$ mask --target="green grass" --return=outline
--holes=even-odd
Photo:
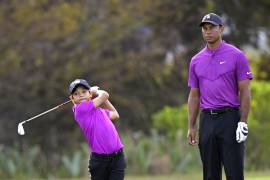
[[[134,177],[130,177],[130,176],[125,178],[125,180],[152,180],[154,178],[156,180],[177,180],[181,179],[182,180],[198,180],[202,179],[202,176],[194,175],[187,175],[185,176],[144,176],[138,177],[140,176]],[[252,176],[254,177],[247,177],[244,179],[249,180],[270,180],[270,176],[266,177],[256,177]],[[225,180],[226,178],[224,177],[223,179]]]
[[[180,180],[178,179],[185,180],[199,180],[201,179],[200,175],[193,175],[189,174],[191,175],[170,175],[154,176],[133,176],[135,177],[128,176],[124,179],[127,180],[154,180],[152,179],[157,180]]]
[[[202,174],[200,173],[196,173],[192,174],[186,174],[180,175],[182,174],[175,175],[171,175],[153,176],[128,176],[124,179],[127,180],[153,180],[151,179],[160,180],[180,180],[178,179],[185,180],[201,180],[202,178]],[[270,180],[270,172],[250,172],[245,174],[245,180]],[[223,180],[226,180],[225,176],[224,175]]]
[[[199,174],[189,174],[187,175],[171,175],[153,176],[129,176],[125,177],[125,180],[160,180],[201,180],[202,178],[203,177]],[[259,176],[253,175],[247,175],[246,177],[245,175],[245,180],[270,180],[270,174],[269,176],[257,175]],[[85,179],[58,179],[61,180],[90,180],[87,178],[83,178]],[[223,176],[223,180],[226,180],[225,176],[224,178]]]
[[[147,175],[143,176],[135,175],[134,176],[128,175],[125,177],[125,180],[166,180],[201,180],[202,178],[202,174],[199,172],[194,172],[196,173],[183,174],[165,175],[158,175],[154,176]],[[245,180],[270,180],[270,171],[265,171],[267,172],[251,172],[245,173]],[[88,176],[84,178],[62,178],[60,179],[56,178],[52,178],[55,180],[89,180]],[[223,176],[223,180],[226,180],[225,176]],[[45,180],[43,179],[38,179],[37,177],[37,180]]]

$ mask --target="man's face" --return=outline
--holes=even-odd
[[[212,24],[208,23],[205,23],[202,27],[202,34],[205,41],[209,44],[213,44],[217,42],[217,41],[221,39],[222,31],[223,33],[224,27],[222,26],[216,26]]]
[[[74,92],[70,97],[70,99],[72,99],[76,104],[79,103],[86,101],[89,101],[91,98],[92,97],[89,90],[82,86],[78,86]]]

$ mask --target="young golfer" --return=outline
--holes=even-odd
[[[92,151],[89,162],[89,170],[90,176],[92,180],[123,180],[125,172],[126,164],[123,149],[124,146],[121,141],[112,120],[115,120],[119,118],[119,114],[113,105],[108,101],[109,95],[105,90],[100,90],[96,87],[91,88],[87,81],[83,79],[76,79],[70,84],[69,88],[70,94],[70,98],[74,104],[73,109],[74,116],[75,120],[79,125],[83,132],[87,140],[89,147]]]

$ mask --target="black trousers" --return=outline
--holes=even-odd
[[[122,153],[118,153],[117,155],[111,155],[109,156],[105,155],[101,155],[93,153],[91,154],[89,162],[89,166],[88,166],[91,179],[92,180],[124,180],[125,171],[126,165],[125,157],[123,151],[120,152]]]
[[[200,115],[199,140],[199,146],[200,154],[203,166],[203,180],[222,180],[222,168],[224,165],[224,169],[226,176],[226,180],[244,180],[243,168],[244,166],[244,143],[237,143],[236,138],[236,134],[237,124],[240,119],[240,115],[239,110],[235,109],[219,114],[211,114],[207,112],[202,111]]]

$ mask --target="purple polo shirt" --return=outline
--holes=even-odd
[[[93,101],[83,102],[79,104],[74,104],[73,109],[75,120],[79,125],[83,132],[87,140],[89,146],[92,151],[93,152],[101,154],[109,154],[114,152],[124,147],[124,146],[121,142],[120,138],[114,125],[109,117],[109,111],[98,107],[94,107]]]
[[[240,107],[240,101],[238,95],[238,81],[249,79],[251,80],[253,77],[249,66],[248,61],[243,52],[235,47],[227,43],[222,42],[218,48],[214,50],[207,49],[207,46],[192,58],[189,69],[189,76],[188,83],[189,87],[194,88],[199,88],[200,92],[200,109],[212,109],[229,106],[230,107]]]

